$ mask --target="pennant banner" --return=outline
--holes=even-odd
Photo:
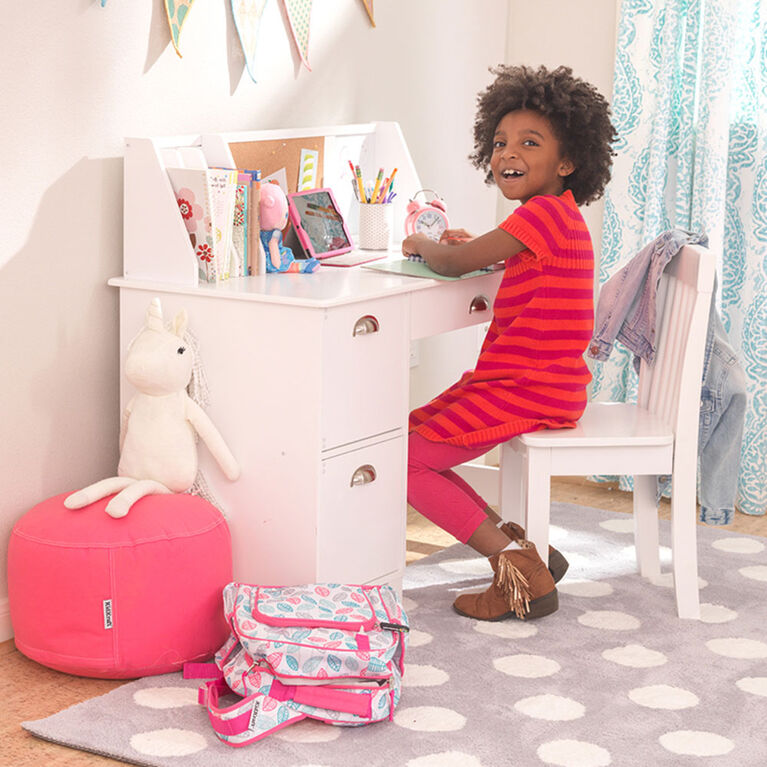
[[[293,38],[298,52],[302,62],[310,72],[311,70],[308,61],[308,53],[312,0],[283,0],[283,2],[290,25]]]
[[[266,0],[232,0],[232,12],[245,58],[247,70],[253,81],[256,82],[255,69],[255,59],[257,39]]]
[[[165,6],[173,45],[179,57],[183,56],[182,55],[179,48],[179,39],[182,27],[188,15],[194,0],[165,0]]]
[[[363,4],[364,5],[372,25],[374,27],[376,26],[374,18],[374,13],[373,0],[362,0]]]

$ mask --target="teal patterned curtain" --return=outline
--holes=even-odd
[[[748,401],[737,505],[746,514],[763,515],[767,510],[767,4],[762,0],[623,0],[620,14],[613,98],[614,120],[619,136],[612,180],[606,192],[600,279],[604,282],[658,234],[673,227],[707,233],[711,249],[719,256],[720,313],[731,342],[747,375]],[[628,350],[617,345],[608,362],[595,366],[592,398],[626,400],[635,394],[636,382]]]

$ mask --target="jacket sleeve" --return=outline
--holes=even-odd
[[[747,397],[745,375],[737,360],[733,357],[719,380],[718,391],[712,391],[705,383],[702,390],[699,439],[700,483],[699,489],[700,519],[703,523],[719,525],[727,524],[732,521],[737,490]]]

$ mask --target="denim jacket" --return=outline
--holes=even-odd
[[[733,520],[746,406],[746,388],[745,375],[729,342],[715,306],[716,284],[712,293],[703,369],[698,445],[699,470],[698,491],[701,521],[710,524],[728,524]],[[655,357],[656,307],[657,290],[661,274],[672,257],[686,244],[708,245],[706,235],[673,230],[664,233],[644,248],[602,286],[596,311],[594,335],[588,349],[589,356],[599,360],[607,360],[616,338],[635,354],[634,364],[638,372],[641,358],[652,364]],[[660,497],[670,486],[670,477],[660,477],[658,491]]]

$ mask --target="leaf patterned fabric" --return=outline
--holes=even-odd
[[[759,0],[624,0],[620,13],[612,106],[618,137],[613,175],[605,197],[600,283],[604,283],[646,244],[667,229],[679,228],[708,234],[710,246],[719,258],[720,311],[725,329],[747,375],[748,401],[736,506],[745,513],[760,515],[767,511],[767,226],[767,5]],[[629,351],[618,345],[608,361],[595,367],[591,398],[625,400],[633,398],[637,384]],[[628,478],[620,478],[624,489],[629,487]]]

